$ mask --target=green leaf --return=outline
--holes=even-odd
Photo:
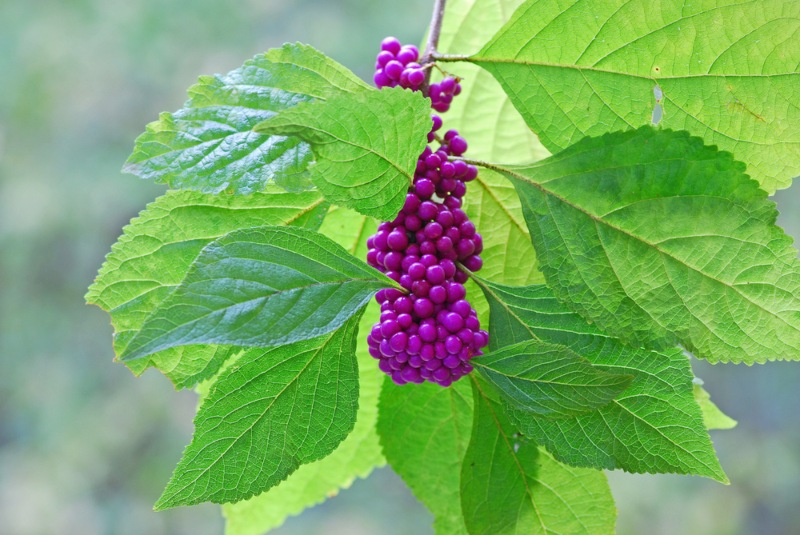
[[[342,443],[328,456],[323,459],[301,466],[284,481],[266,492],[245,501],[223,505],[227,535],[259,535],[279,526],[290,516],[298,513],[337,494],[340,489],[346,489],[358,478],[366,477],[374,468],[385,464],[377,433],[378,399],[383,376],[376,368],[374,359],[369,355],[365,334],[358,337],[356,354],[359,368],[359,407],[354,429]],[[375,221],[350,210],[333,206],[328,212],[319,232],[329,237],[356,257],[363,258],[367,253],[366,238],[377,229]],[[368,333],[379,314],[378,304],[371,301],[360,321],[359,333]]]
[[[378,399],[382,382],[382,374],[378,372],[374,360],[368,353],[364,333],[368,333],[378,314],[378,305],[374,301],[367,307],[359,325],[358,348],[356,352],[359,371],[359,386],[358,411],[354,428],[344,441],[327,457],[311,463],[302,465],[285,480],[262,494],[234,504],[223,504],[223,512],[226,519],[226,535],[260,535],[283,524],[288,517],[335,495],[342,489],[347,489],[358,478],[366,477],[374,468],[385,464],[376,430],[378,411]]]
[[[509,409],[510,415],[522,433],[546,447],[558,460],[575,466],[625,470],[635,472],[697,474],[725,482],[727,478],[719,465],[693,393],[693,377],[688,360],[678,348],[660,353],[625,345],[591,325],[559,303],[550,289],[542,285],[515,288],[479,280],[491,307],[490,348],[531,339],[567,346],[601,370],[634,376],[630,386],[609,404],[592,412],[565,419],[540,418],[530,413]]]
[[[734,428],[739,423],[731,418],[721,411],[715,403],[711,401],[709,393],[701,386],[702,382],[698,384],[696,379],[693,385],[693,393],[696,401],[702,411],[704,423],[708,430],[728,430]]]
[[[645,127],[636,131],[607,134],[599,138],[587,138],[551,158],[529,166],[503,169],[517,188],[540,265],[556,296],[602,329],[634,345],[647,344],[659,349],[681,344],[697,356],[712,362],[762,363],[768,360],[800,360],[800,263],[790,237],[774,224],[778,213],[773,202],[743,172],[742,164],[683,132],[659,131]]]
[[[545,147],[554,152],[567,147],[584,137],[656,123],[668,128],[688,131],[748,162],[748,172],[769,192],[788,186],[800,167],[800,92],[800,49],[790,37],[800,31],[800,3],[775,0],[743,3],[735,0],[688,2],[668,0],[615,0],[600,2],[582,0],[566,3],[555,0],[528,0],[482,50],[469,59],[494,74],[532,130],[539,135]]]
[[[384,275],[355,258],[333,241],[313,231],[301,228],[265,226],[232,232],[205,247],[180,285],[151,315],[121,355],[122,360],[141,358],[166,348],[197,344],[216,344],[249,347],[269,347],[317,337],[339,328],[345,321],[362,308],[378,289],[398,286]]]
[[[446,389],[428,382],[421,385],[397,386],[387,377],[381,395],[379,407],[378,431],[385,456],[393,468],[404,480],[416,496],[434,514],[434,527],[437,534],[446,535],[467,534],[460,505],[460,471],[469,440],[472,418],[472,394],[468,381],[458,381]]]
[[[490,383],[494,385],[509,403],[519,410],[543,417],[571,417],[605,406],[627,388],[633,376],[605,372],[596,367],[576,353],[563,345],[546,343],[539,340],[529,340],[503,347],[490,353],[486,356],[473,359],[472,363]]]
[[[145,132],[137,138],[134,150],[124,167],[124,171],[177,188],[183,188],[215,193],[225,190],[242,193],[261,191],[270,180],[290,189],[306,188],[309,180],[303,174],[313,159],[308,145],[295,138],[263,135],[252,131],[254,126],[281,111],[311,100],[323,101],[338,95],[361,92],[369,88],[351,72],[310,46],[299,44],[287,44],[258,56],[226,75],[204,76],[188,92],[190,97],[182,109],[174,113],[162,113],[157,121],[149,124]]]
[[[599,471],[567,467],[557,462],[532,442],[517,434],[500,406],[490,399],[478,381],[473,381],[475,406],[471,440],[463,463],[461,489],[464,520],[471,534],[518,535],[558,533],[581,534],[613,534],[615,529],[616,510],[605,475]]]
[[[247,196],[213,195],[190,191],[170,191],[152,203],[126,227],[101,268],[97,277],[86,296],[86,300],[109,312],[115,332],[114,346],[119,356],[133,336],[142,326],[146,318],[183,280],[191,264],[205,245],[235,229],[266,225],[292,225],[316,229],[322,221],[328,206],[317,191],[289,194],[275,189]],[[230,348],[192,346],[167,349],[144,359],[125,362],[137,376],[152,366],[160,370],[179,388],[187,387],[213,375],[234,350]]]
[[[336,97],[324,102],[305,103],[284,111],[256,127],[256,132],[295,136],[311,144],[317,162],[310,168],[311,179],[330,202],[355,209],[363,214],[385,220],[392,220],[403,206],[408,187],[413,180],[417,159],[427,143],[426,135],[431,129],[430,102],[417,93],[395,88]]]
[[[156,510],[208,501],[219,503],[241,501],[273,487],[303,464],[325,457],[350,433],[354,425],[358,403],[358,371],[354,354],[359,318],[358,314],[336,330],[320,337],[268,349],[250,349],[213,384],[195,419],[195,433],[164,492],[155,506]]]

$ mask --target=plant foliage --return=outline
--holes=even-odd
[[[776,224],[777,209],[766,195],[789,185],[800,167],[800,49],[788,38],[800,28],[800,4],[773,0],[757,3],[652,1],[452,0],[431,33],[433,71],[431,83],[453,70],[461,91],[444,123],[471,140],[467,164],[481,167],[462,204],[483,237],[482,276],[467,271],[469,296],[490,339],[482,354],[468,355],[476,371],[445,388],[431,383],[400,386],[382,377],[366,339],[379,313],[373,295],[401,295],[404,287],[364,262],[379,220],[393,221],[425,167],[417,160],[432,139],[456,134],[432,134],[428,91],[374,90],[343,66],[307,45],[289,44],[257,56],[229,74],[199,78],[183,108],[147,125],[123,169],[171,187],[123,230],[86,297],[111,315],[115,353],[137,375],[154,366],[179,388],[203,386],[193,436],[155,508],[160,509],[209,501],[223,504],[229,535],[261,534],[388,462],[433,514],[437,534],[613,533],[617,512],[602,470],[698,475],[727,483],[707,430],[735,427],[693,376],[689,354],[713,362],[754,364],[775,360],[800,360],[800,263],[790,240]]]

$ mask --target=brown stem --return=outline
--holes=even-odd
[[[441,32],[441,28],[445,9],[446,0],[434,0],[434,6],[426,47],[420,62],[421,66],[429,63],[436,52]],[[429,69],[425,71],[425,80],[421,87],[423,94],[427,96],[431,70]]]

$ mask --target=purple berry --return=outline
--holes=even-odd
[[[404,65],[397,60],[393,60],[388,62],[384,68],[384,72],[387,77],[392,80],[399,80],[401,75],[404,70]]]
[[[408,74],[407,76],[408,82],[413,88],[420,85],[425,81],[425,75],[422,70],[418,69],[410,69],[412,70],[407,70]]]
[[[418,59],[418,51],[417,53],[413,50],[407,47],[403,47],[397,55],[397,60],[404,65],[406,65],[415,61]]]
[[[389,51],[383,50],[377,55],[377,63],[380,67],[384,67],[388,62],[395,59],[395,55]]]
[[[414,303],[414,313],[419,317],[424,319],[430,317],[434,312],[434,305],[429,299],[425,298],[418,298]]]
[[[394,55],[398,54],[401,49],[401,44],[397,38],[393,37],[386,37],[381,44],[381,50],[390,52]]]
[[[443,323],[446,329],[452,333],[455,333],[461,330],[464,325],[464,320],[460,314],[456,312],[450,312],[446,315]]]
[[[427,268],[426,279],[433,285],[441,285],[445,281],[446,277],[444,269],[439,265],[435,265]]]

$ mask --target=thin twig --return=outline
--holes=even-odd
[[[443,62],[461,62],[470,60],[470,56],[466,55],[444,54],[440,54],[434,50],[431,55],[431,59]]]
[[[439,41],[445,8],[446,0],[434,0],[434,7],[425,50],[419,64],[425,65],[430,62],[435,53],[436,54]],[[421,89],[424,95],[427,95],[427,91],[430,79],[431,70],[426,70],[425,75],[425,79]]]

